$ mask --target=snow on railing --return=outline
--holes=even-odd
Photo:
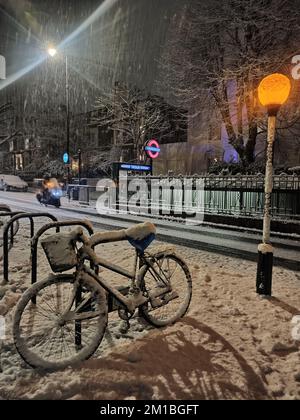
[[[255,175],[215,175],[213,174],[204,176],[195,174],[193,175],[157,175],[153,176],[149,175],[144,176],[142,175],[132,177],[128,176],[128,180],[139,178],[142,178],[149,181],[153,180],[166,181],[177,179],[191,179],[196,181],[200,179],[204,181],[205,189],[232,190],[258,190],[256,191],[264,190],[264,174],[259,173]],[[275,190],[300,190],[300,175],[289,175],[284,173],[279,175],[274,175],[273,180],[273,184]]]
[[[142,179],[147,182],[149,193],[149,206],[160,205],[164,198],[168,203],[167,207],[172,211],[175,211],[177,207],[182,208],[184,212],[186,206],[185,197],[186,191],[197,200],[199,181],[201,181],[204,189],[204,204],[203,208],[205,213],[210,213],[226,215],[258,217],[262,216],[264,204],[264,175],[260,173],[255,175],[210,175],[206,176],[196,175],[185,176],[181,175],[135,176],[134,177],[128,176],[127,181]],[[281,174],[273,176],[273,190],[271,206],[273,216],[292,218],[300,219],[300,202],[299,198],[300,184],[300,176],[296,175]],[[184,185],[185,180],[189,181]],[[152,202],[155,200],[159,202],[156,203]],[[151,194],[154,190],[155,194]]]

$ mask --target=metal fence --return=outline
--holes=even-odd
[[[149,206],[155,204],[160,207],[161,213],[168,212],[179,214],[178,209],[182,209],[182,213],[189,212],[191,205],[194,206],[199,202],[199,194],[203,202],[203,213],[258,217],[262,216],[264,203],[264,174],[257,175],[225,176],[218,176],[214,175],[208,176],[178,176],[174,177],[166,176],[156,176],[128,177],[127,182],[140,180],[144,180],[147,184]],[[300,176],[282,174],[273,177],[272,214],[275,217],[282,217],[290,219],[300,219]]]

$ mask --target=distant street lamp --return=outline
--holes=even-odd
[[[81,149],[78,149],[77,153],[78,154],[73,156],[74,159],[77,160],[76,169],[77,169],[78,177],[78,182],[79,186],[81,182],[82,166],[82,153]]]
[[[266,162],[265,185],[264,220],[263,221],[263,243],[258,246],[258,253],[257,284],[256,282],[257,293],[261,295],[271,296],[272,292],[272,282],[273,254],[274,250],[270,242],[271,211],[271,198],[273,186],[273,144],[275,139],[276,119],[277,114],[280,108],[287,100],[289,96],[291,88],[290,80],[286,76],[276,73],[265,77],[261,82],[258,89],[258,96],[262,105],[267,108],[268,116],[268,122],[267,153]]]
[[[64,162],[67,164],[67,179],[69,184],[70,182],[70,123],[69,102],[69,81],[68,60],[68,56],[64,54],[65,64],[65,81],[66,103],[66,147],[65,156],[68,156],[68,162]],[[52,58],[57,55],[58,52],[57,49],[51,46],[52,47],[49,47],[47,51],[48,53]]]
[[[53,57],[57,54],[57,50],[55,48],[49,47],[47,51],[48,51],[48,54],[52,57]]]

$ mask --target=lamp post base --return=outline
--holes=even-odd
[[[256,290],[259,295],[272,296],[272,281],[273,259],[273,255],[274,251],[273,247],[269,244],[260,244],[258,248],[258,264],[257,271]]]

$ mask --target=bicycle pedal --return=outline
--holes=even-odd
[[[157,298],[151,298],[150,300],[152,308],[155,309],[164,306],[171,301],[179,297],[178,293],[174,291],[172,292],[167,294],[161,297]]]
[[[163,301],[166,303],[170,302],[170,301],[175,299],[179,297],[179,294],[175,291],[172,292],[168,294],[163,297]]]

